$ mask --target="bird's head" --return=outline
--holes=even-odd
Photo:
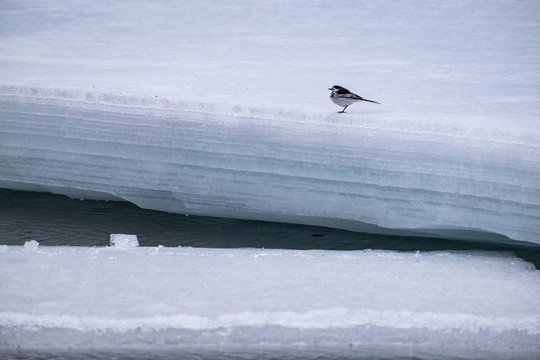
[[[335,91],[344,91],[342,90],[349,91],[344,88],[338,85],[335,85],[330,88],[328,88],[328,90]]]

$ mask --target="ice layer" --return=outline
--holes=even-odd
[[[130,201],[144,208],[180,213],[303,223],[367,231],[398,233],[408,230],[422,233],[473,238],[479,234],[447,230],[472,230],[500,234],[515,240],[540,242],[540,138],[535,134],[413,121],[394,121],[380,117],[358,121],[344,118],[339,114],[317,114],[175,102],[164,99],[119,96],[78,92],[2,87],[0,93],[0,186],[7,188],[58,193],[77,198]]]
[[[246,353],[269,346],[275,349],[330,349],[334,356],[343,352],[359,356],[372,349],[377,356],[396,356],[406,354],[423,358],[446,356],[465,358],[534,358],[539,354],[540,324],[540,277],[532,265],[509,254],[461,252],[405,253],[382,251],[354,251],[350,252],[243,249],[219,250],[214,249],[117,247],[99,248],[37,246],[37,242],[29,242],[24,246],[0,246],[1,283],[0,292],[0,349],[101,349],[114,348],[166,350],[195,348],[201,351],[239,346]]]
[[[82,198],[126,200],[146,208],[182,213],[293,222],[388,233],[417,233],[462,238],[540,242],[540,59],[538,1],[442,3],[429,0],[398,4],[388,1],[360,3],[317,1],[268,2],[248,1],[229,2],[119,1],[94,1],[91,6],[80,0],[65,4],[45,0],[39,2],[3,1],[0,5],[0,187],[51,192]],[[344,115],[329,99],[328,87],[337,84],[382,104],[353,104]]]

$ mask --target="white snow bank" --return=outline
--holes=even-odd
[[[535,133],[410,120],[406,122],[389,120],[383,117],[361,121],[336,114],[318,114],[176,102],[170,100],[116,95],[10,87],[1,87],[0,95],[0,187],[24,190],[45,191],[83,198],[130,201],[144,208],[190,214],[295,222],[358,230],[392,233],[415,232],[465,238],[478,238],[478,233],[452,230],[472,230],[485,232],[493,240],[499,234],[518,240],[540,243],[540,135]]]
[[[4,1],[0,2],[0,187],[54,192],[81,198],[124,199],[143,207],[183,213],[307,223],[359,230],[397,233],[405,230],[474,239],[480,234],[459,231],[465,229],[504,235],[513,239],[540,243],[540,90],[540,24],[537,0],[448,3],[430,0],[410,2],[379,1],[370,3],[342,1],[242,2],[93,1],[91,7],[79,0],[60,5],[54,0],[36,2]],[[354,104],[346,114],[336,115],[338,108],[329,100],[327,88],[337,83],[382,104]]]
[[[95,0],[90,7],[84,0],[75,0],[60,5],[54,0],[31,2],[8,0],[0,2],[0,85],[71,89],[103,93],[116,92],[202,103],[220,103],[234,106],[275,108],[320,113],[331,113],[340,110],[329,101],[327,88],[335,84],[342,85],[361,95],[381,102],[382,106],[356,104],[347,111],[369,119],[371,114],[383,112],[391,119],[463,122],[479,126],[498,124],[505,128],[539,128],[540,96],[537,86],[540,80],[539,5],[537,1],[481,1],[441,4],[436,0],[397,3],[393,1],[351,2],[346,0],[324,1],[209,1],[194,3],[168,0],[148,1],[119,1]]]
[[[224,250],[181,248],[133,248],[128,251],[120,251],[110,248],[40,247],[31,253],[18,246],[5,246],[1,251],[0,296],[3,300],[0,306],[0,348],[57,348],[79,347],[106,348],[111,346],[150,347],[245,345],[249,347],[265,344],[299,344],[317,339],[329,346],[346,348],[351,344],[375,345],[381,348],[398,344],[405,338],[409,346],[419,352],[427,341],[436,352],[446,348],[457,353],[471,351],[493,351],[502,354],[537,354],[540,337],[540,273],[530,264],[509,255],[467,252],[403,253],[380,251],[291,251],[246,249]]]

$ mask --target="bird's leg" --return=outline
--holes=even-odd
[[[343,110],[338,112],[339,113],[344,113],[346,108],[348,107],[348,105],[344,107]]]

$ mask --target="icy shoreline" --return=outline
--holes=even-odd
[[[379,114],[364,118],[316,114],[275,109],[231,107],[217,104],[185,103],[165,99],[64,90],[4,86],[0,88],[0,187],[13,189],[50,192],[80,198],[129,201],[143,208],[187,214],[242,218],[319,225],[369,232],[422,234],[468,239],[485,238],[504,242],[502,235],[515,240],[540,243],[540,136],[523,130],[505,131],[500,128],[477,128],[459,123],[442,123],[399,119],[390,121]]]

